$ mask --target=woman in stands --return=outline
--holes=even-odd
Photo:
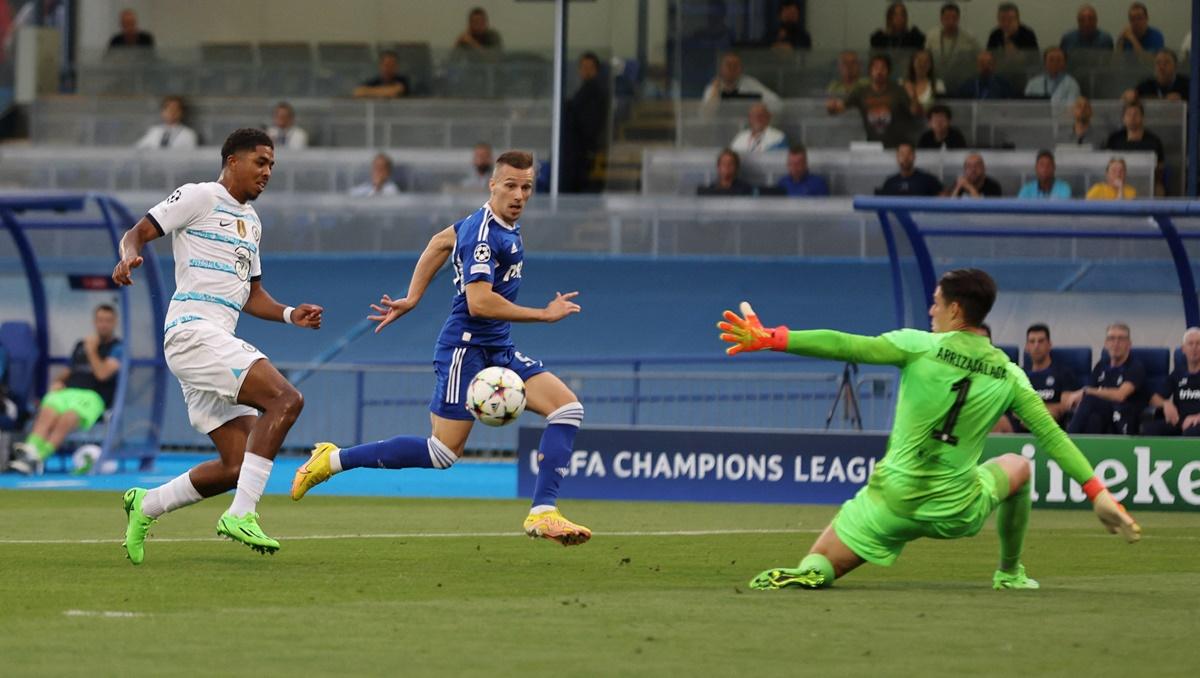
[[[1129,200],[1137,197],[1135,188],[1126,184],[1126,175],[1127,171],[1125,159],[1119,157],[1114,157],[1109,160],[1106,170],[1105,181],[1094,184],[1086,194],[1086,200]]]
[[[914,116],[922,116],[933,104],[936,97],[945,95],[946,90],[943,81],[936,77],[931,52],[925,49],[921,49],[912,55],[905,78],[901,79],[900,84],[905,88],[911,102],[911,110]]]

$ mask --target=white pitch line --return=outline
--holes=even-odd
[[[526,537],[522,532],[450,532],[440,533],[409,533],[346,534],[326,535],[278,536],[281,541],[332,540],[355,539],[428,539]],[[598,536],[639,537],[710,536],[768,534],[817,534],[823,530],[817,529],[731,529],[727,530],[635,531],[601,532]],[[120,544],[123,539],[0,539],[0,545],[53,545]],[[193,543],[226,541],[217,537],[150,538],[151,543]]]
[[[114,618],[130,618],[147,616],[143,613],[126,611],[106,611],[84,610],[71,609],[63,612],[64,615],[70,617],[91,617]]]

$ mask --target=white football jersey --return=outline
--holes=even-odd
[[[171,234],[175,267],[176,289],[171,299],[166,318],[166,330],[196,320],[207,320],[233,334],[242,308],[249,296],[251,283],[261,277],[259,246],[262,224],[251,204],[238,203],[219,182],[184,184],[146,214],[162,235]]]

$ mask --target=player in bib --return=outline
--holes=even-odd
[[[863,488],[843,506],[797,567],[768,569],[751,581],[751,588],[768,590],[787,587],[818,588],[827,586],[865,562],[891,566],[907,543],[922,537],[952,539],[976,535],[992,511],[998,511],[997,526],[1001,541],[999,565],[992,578],[995,589],[1037,589],[1038,583],[1026,575],[1021,556],[1031,507],[1030,464],[1021,454],[1006,454],[979,465],[985,438],[1002,415],[1011,408],[1036,437],[1039,449],[1045,450],[1069,476],[1081,483],[1104,527],[1132,542],[1140,538],[1140,528],[1095,475],[1090,464],[1050,415],[1022,370],[978,331],[996,298],[996,285],[988,274],[977,269],[958,269],[942,275],[929,312],[933,333],[907,328],[872,338],[827,330],[791,331],[785,326],[765,329],[747,302],[741,305],[742,317],[726,310],[720,339],[731,343],[728,354],[766,349],[841,361],[893,365],[902,369],[894,423],[885,454]]]
[[[150,525],[163,514],[236,488],[231,507],[218,521],[216,532],[266,554],[278,550],[279,543],[262,532],[256,510],[280,446],[303,406],[303,398],[258,349],[234,335],[240,313],[317,330],[321,324],[323,308],[313,305],[286,306],[275,301],[263,286],[260,259],[261,223],[251,203],[266,189],[274,163],[273,141],[259,129],[239,129],[231,134],[222,147],[222,172],[215,182],[182,185],[124,234],[112,279],[119,285],[132,285],[131,273],[144,262],[140,252],[148,242],[171,233],[176,285],[166,316],[164,350],[167,364],[180,383],[193,427],[210,437],[221,455],[154,489],[130,488],[123,497],[128,520],[124,547],[135,566],[143,561],[145,540]]]
[[[394,300],[385,294],[370,318],[377,322],[376,333],[414,308],[441,266],[453,256],[455,290],[451,310],[437,341],[434,360],[436,383],[430,407],[432,430],[430,437],[403,436],[343,449],[329,443],[317,443],[309,461],[296,472],[290,496],[298,501],[314,486],[343,471],[358,468],[450,468],[462,453],[475,419],[466,407],[466,389],[475,374],[489,365],[513,369],[526,383],[527,408],[546,417],[547,425],[539,446],[539,467],[532,507],[523,525],[529,537],[550,539],[566,546],[585,543],[592,531],[565,518],[557,508],[558,487],[567,472],[574,439],[583,418],[583,408],[574,393],[539,361],[516,351],[509,334],[511,322],[555,322],[581,310],[572,299],[579,293],[557,294],[543,309],[516,305],[523,269],[524,251],[518,221],[534,187],[533,158],[527,153],[509,151],[497,158],[489,185],[490,198],[479,210],[435,235],[418,260],[405,297]]]

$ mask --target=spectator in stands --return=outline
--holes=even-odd
[[[1062,401],[1067,407],[1075,407],[1075,412],[1068,426],[1068,432],[1074,434],[1137,434],[1140,414],[1150,397],[1144,391],[1146,384],[1146,373],[1143,365],[1131,356],[1131,332],[1126,323],[1113,323],[1107,328],[1104,345],[1108,353],[1108,361],[1098,361],[1094,367],[1091,380],[1094,385],[1063,394]]]
[[[1162,173],[1164,165],[1164,147],[1159,137],[1144,127],[1144,106],[1136,100],[1125,105],[1123,111],[1123,128],[1112,133],[1106,141],[1105,148],[1109,150],[1124,151],[1139,151],[1152,150],[1156,157],[1155,184],[1155,193],[1159,195],[1163,194]]]
[[[152,33],[140,30],[136,13],[131,9],[125,9],[119,14],[120,31],[111,37],[109,44],[109,49],[131,47],[152,48],[156,45]]]
[[[1015,3],[1009,2],[1003,2],[998,5],[997,12],[997,27],[991,32],[986,46],[988,50],[1002,50],[1009,55],[1021,50],[1030,50],[1037,51],[1039,48],[1036,35],[1030,28],[1020,22],[1019,9]]]
[[[717,174],[716,179],[711,185],[698,187],[697,194],[701,196],[748,196],[754,193],[753,187],[740,179],[740,156],[734,151],[727,148],[721,151],[717,159]]]
[[[754,77],[744,74],[742,60],[736,53],[729,52],[722,57],[718,73],[704,91],[702,98],[702,109],[710,113],[715,112],[723,99],[760,99],[773,113],[781,110],[782,102],[778,96]]]
[[[1072,195],[1071,187],[1064,181],[1056,178],[1056,165],[1055,158],[1052,152],[1048,150],[1040,150],[1037,155],[1035,166],[1035,179],[1028,182],[1022,186],[1017,197],[1025,199],[1070,199]]]
[[[466,29],[456,38],[453,48],[459,53],[477,56],[494,55],[502,50],[502,39],[499,33],[490,27],[489,18],[486,11],[480,7],[476,7],[470,10]]]
[[[1063,34],[1060,43],[1060,47],[1067,52],[1077,49],[1112,50],[1114,46],[1112,35],[1098,28],[1098,15],[1096,10],[1091,4],[1085,4],[1080,6],[1077,13],[1077,29]]]
[[[982,50],[977,54],[976,61],[977,72],[975,77],[963,83],[954,93],[957,98],[975,99],[979,100],[990,99],[1006,99],[1015,97],[1015,92],[1007,80],[995,73],[996,67],[995,57],[990,51]]]
[[[905,90],[891,79],[891,60],[887,55],[877,54],[872,56],[869,66],[870,81],[867,85],[857,88],[843,99],[829,99],[826,107],[829,114],[842,114],[850,107],[859,108],[867,138],[872,141],[880,141],[890,148],[903,140],[910,118],[911,103]]]
[[[587,51],[578,61],[579,88],[563,105],[563,145],[560,160],[563,170],[560,176],[563,192],[584,192],[592,189],[591,182],[592,170],[600,159],[601,150],[606,147],[609,111],[608,94],[604,79],[600,77],[601,65],[597,55]]]
[[[1193,327],[1184,332],[1181,349],[1186,363],[1178,365],[1169,377],[1164,392],[1151,395],[1150,405],[1162,409],[1164,419],[1151,422],[1143,429],[1143,434],[1154,436],[1200,436],[1200,328]]]
[[[896,155],[899,172],[887,178],[881,188],[876,190],[876,195],[897,196],[920,196],[931,197],[941,195],[943,188],[941,182],[934,176],[915,167],[916,154],[914,146],[909,142],[902,142],[897,146]]]
[[[963,198],[1002,197],[1002,189],[996,181],[986,175],[986,167],[982,156],[976,152],[966,155],[963,165],[963,172],[946,195],[952,198]]]
[[[959,129],[951,125],[952,115],[951,109],[941,104],[936,104],[929,108],[928,117],[928,127],[918,140],[916,147],[926,149],[960,149],[968,147],[965,138]]]
[[[140,140],[135,144],[136,148],[145,149],[171,149],[176,150],[195,149],[198,144],[198,138],[196,132],[184,124],[186,108],[182,97],[172,95],[163,98],[160,108],[160,115],[161,123],[150,127]]]
[[[123,348],[122,342],[115,334],[117,318],[116,308],[107,304],[100,304],[93,312],[93,333],[75,344],[68,367],[60,372],[43,399],[31,431],[25,441],[14,446],[15,457],[10,464],[11,468],[26,475],[41,474],[45,459],[50,457],[72,431],[90,429],[112,405]]]
[[[783,0],[779,8],[779,25],[774,35],[769,36],[765,42],[774,49],[788,52],[799,49],[804,50],[811,49],[811,37],[804,25],[800,7],[796,0]]]
[[[1164,35],[1156,28],[1149,26],[1148,11],[1147,6],[1141,2],[1133,2],[1128,11],[1128,24],[1117,37],[1115,48],[1119,51],[1131,51],[1138,55],[1145,53],[1155,53],[1165,47]]]
[[[353,96],[359,98],[396,98],[408,95],[410,91],[409,82],[407,78],[399,73],[399,61],[396,52],[389,50],[380,52],[378,66],[378,75],[354,89]]]
[[[493,172],[493,151],[491,145],[485,142],[477,142],[473,148],[472,161],[472,168],[460,183],[461,188],[482,189],[487,189]]]
[[[1029,358],[1030,366],[1024,370],[1033,388],[1042,399],[1052,417],[1062,425],[1068,421],[1071,410],[1063,403],[1063,395],[1074,391],[1079,388],[1075,375],[1063,365],[1053,362],[1051,355],[1052,345],[1049,326],[1037,322],[1029,327],[1026,334],[1025,354]],[[1010,432],[1026,432],[1027,428],[1010,412],[1007,417]]]
[[[282,148],[291,149],[305,149],[308,145],[308,136],[305,130],[295,125],[295,112],[292,106],[287,102],[280,102],[275,106],[272,125],[268,127],[267,134],[273,140],[276,149]]]
[[[901,82],[911,102],[911,111],[914,116],[921,116],[933,105],[935,98],[946,95],[946,89],[943,81],[936,76],[931,53],[925,49],[920,49],[911,56],[906,76]]]
[[[779,180],[778,187],[792,197],[824,197],[830,194],[829,186],[824,178],[809,172],[807,150],[803,144],[794,144],[789,149],[787,160],[787,167],[788,173]]]
[[[376,154],[372,161],[370,181],[358,185],[352,188],[349,194],[353,197],[369,197],[399,195],[400,191],[393,178],[394,165],[392,159],[386,154],[381,152]]]
[[[916,27],[909,27],[907,9],[903,3],[897,1],[890,4],[886,11],[884,28],[878,30],[870,36],[870,44],[872,48],[881,49],[922,49],[925,44],[925,35]]]
[[[1139,83],[1134,92],[1134,98],[1162,99],[1179,101],[1188,99],[1189,94],[1189,79],[1177,73],[1177,59],[1175,53],[1168,49],[1162,49],[1156,54],[1154,59],[1155,75]],[[1128,91],[1125,96],[1129,97]]]
[[[869,80],[861,74],[861,67],[857,53],[853,50],[843,50],[839,55],[837,67],[839,76],[828,85],[826,89],[827,94],[832,97],[845,98],[857,87],[869,84]]]
[[[1065,51],[1058,47],[1049,47],[1043,55],[1044,72],[1028,80],[1024,93],[1027,98],[1035,98],[1048,99],[1054,104],[1067,106],[1073,105],[1075,100],[1081,95],[1080,87],[1077,81],[1066,71],[1067,59]]]
[[[1126,175],[1127,171],[1125,159],[1118,157],[1114,157],[1109,160],[1106,170],[1104,181],[1095,184],[1087,191],[1086,200],[1128,200],[1136,198],[1136,190],[1126,183]]]
[[[752,105],[748,112],[748,128],[739,132],[728,146],[739,154],[756,153],[787,148],[787,140],[785,134],[780,130],[769,125],[772,117],[770,112],[763,103],[759,102]]]
[[[925,48],[931,52],[936,67],[944,71],[957,61],[969,59],[979,51],[981,45],[974,36],[960,28],[961,11],[958,5],[953,2],[946,2],[940,9],[940,25],[929,30],[927,34]]]
[[[1064,143],[1094,147],[1100,145],[1101,141],[1099,134],[1091,124],[1093,112],[1090,102],[1085,96],[1078,96],[1072,108],[1073,122],[1071,126],[1061,128],[1059,140]]]

